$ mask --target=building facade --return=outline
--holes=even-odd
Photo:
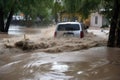
[[[107,19],[101,14],[100,14],[97,12],[93,13],[91,13],[90,18],[90,26],[95,27],[102,27],[103,25],[109,25],[109,23]],[[106,26],[106,27],[107,27],[108,26]]]

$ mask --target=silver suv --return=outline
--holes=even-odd
[[[77,22],[61,22],[63,23],[58,23],[54,34],[54,37],[58,37],[56,38],[61,37],[74,37],[83,38],[85,36],[86,30],[84,24]]]

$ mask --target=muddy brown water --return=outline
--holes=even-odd
[[[10,28],[8,34],[6,34],[0,33],[0,40],[3,38],[9,38],[19,36],[26,34],[34,34],[39,33],[40,35],[40,29],[42,28],[28,28],[24,26],[10,26]]]
[[[0,80],[120,80],[120,49],[118,48],[97,47],[96,47],[88,49],[79,51],[67,52],[53,53],[37,52],[33,52],[35,51],[24,53],[17,53],[13,53],[7,49],[9,51],[5,51],[9,53],[1,54],[0,55]],[[34,29],[29,29],[31,28],[25,29],[27,28],[22,28],[22,29],[18,27],[18,31],[14,30],[14,26],[9,33],[9,35],[4,34],[0,35],[0,39],[3,38],[7,38],[20,35],[27,34],[35,33],[40,34],[40,30]],[[44,35],[48,36],[49,37],[54,32],[50,32],[54,29],[50,30],[48,30],[44,31]]]
[[[39,52],[33,53],[35,52],[27,53],[23,53],[17,54],[19,53],[13,54],[4,54],[0,56],[0,80],[120,80],[120,49],[114,48],[98,47],[94,47],[96,48],[92,48],[85,50],[83,50],[71,52],[53,53],[55,54],[49,53]]]

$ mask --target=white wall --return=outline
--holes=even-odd
[[[98,12],[94,13],[91,13],[90,24],[91,27],[101,27],[102,25],[102,15],[98,14]],[[95,22],[95,17],[98,17],[97,22],[96,24]]]

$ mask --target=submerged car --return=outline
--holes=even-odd
[[[54,34],[54,37],[58,38],[61,37],[74,37],[83,38],[85,36],[86,32],[86,31],[85,27],[83,23],[75,22],[61,22],[63,23],[58,23]]]

